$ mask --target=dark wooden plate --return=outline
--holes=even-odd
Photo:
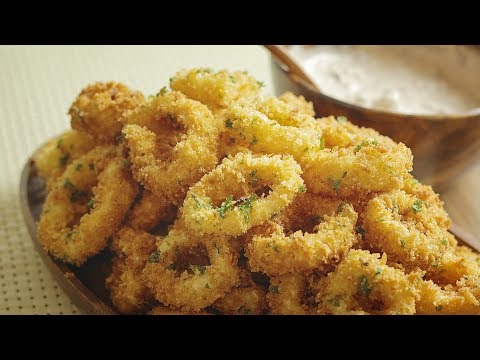
[[[54,258],[43,249],[38,239],[36,226],[46,195],[45,183],[42,178],[38,176],[33,159],[29,160],[23,169],[20,184],[20,199],[22,212],[31,238],[43,261],[59,283],[63,290],[69,295],[71,299],[83,312],[90,314],[111,315],[116,313],[111,304],[105,285],[105,278],[110,273],[111,255],[105,251],[90,259],[80,268],[66,264]],[[459,242],[480,252],[480,241],[473,236],[454,225],[449,229],[457,238]]]

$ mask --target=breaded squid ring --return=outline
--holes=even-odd
[[[270,105],[272,105],[267,102],[260,102],[255,106],[266,112],[269,116],[251,106],[244,106],[237,104],[231,105],[222,115],[224,131],[230,142],[236,145],[241,151],[244,147],[256,153],[275,154],[287,154],[291,155],[296,159],[309,152],[323,149],[323,145],[321,135],[321,131],[316,129],[313,124],[315,120],[307,115],[297,114],[291,117],[289,112],[285,113]],[[272,100],[275,104],[273,105],[289,108],[288,105],[278,100]]]
[[[239,280],[236,256],[230,247],[226,238],[219,237],[207,239],[195,238],[182,226],[176,223],[167,236],[158,243],[156,251],[150,255],[149,261],[143,272],[144,279],[157,300],[168,306],[173,306],[184,311],[192,311],[197,312],[212,304],[218,299],[222,297],[236,285]],[[192,250],[200,245],[206,248],[210,265],[202,266],[191,266],[193,273],[185,271],[178,274],[176,269],[177,255],[186,250]]]
[[[308,307],[303,301],[308,283],[305,275],[297,273],[273,277],[270,282],[271,282],[267,296],[267,299],[271,314],[284,315],[305,315],[312,314],[313,310]]]
[[[122,124],[122,119],[126,111],[131,110],[145,103],[145,99],[142,93],[130,90],[128,87],[120,83],[110,82],[105,83],[97,82],[97,83],[87,86],[79,95],[71,106],[69,113],[71,117],[71,128],[87,133],[94,138],[97,143],[115,143],[117,137],[121,134]]]
[[[199,101],[215,111],[227,107],[233,102],[247,98],[253,98],[257,96],[263,84],[259,83],[256,79],[244,72],[231,72],[224,70],[214,72],[207,68],[198,68],[196,69],[182,70],[176,73],[170,81],[170,86],[173,90],[181,92],[190,98]]]
[[[309,191],[327,196],[345,198],[367,193],[400,189],[403,185],[403,178],[412,170],[413,160],[411,150],[401,143],[400,143],[392,147],[387,147],[380,144],[370,144],[357,149],[356,147],[327,149],[320,151],[307,152],[298,161],[302,167],[304,180]]]
[[[323,118],[317,119],[318,126],[322,134],[326,148],[334,148],[332,147],[344,148],[353,146],[357,148],[374,144],[380,144],[386,147],[393,147],[397,144],[392,139],[386,136],[382,135],[377,131],[370,128],[360,127],[353,124],[344,117],[340,116],[340,117],[329,116]]]
[[[178,205],[184,198],[188,188],[200,179],[202,175],[214,168],[217,162],[217,148],[218,128],[216,120],[206,106],[194,100],[189,99],[179,92],[171,92],[157,95],[145,105],[130,113],[127,119],[128,124],[124,126],[123,131],[129,151],[129,158],[132,164],[132,169],[135,179],[156,195]],[[183,129],[187,132],[182,135]]]
[[[187,226],[200,234],[216,234],[238,236],[244,233],[250,228],[260,224],[282,210],[292,201],[296,194],[304,189],[300,166],[289,156],[256,156],[244,153],[240,153],[232,158],[227,158],[211,172],[203,177],[197,184],[190,188],[180,212]],[[265,189],[271,189],[268,194],[257,195],[256,192]]]
[[[137,193],[138,188],[125,166],[124,159],[116,157],[116,148],[108,146],[100,146],[95,148],[69,165],[62,176],[58,179],[51,191],[48,195],[38,225],[38,234],[43,247],[54,256],[65,261],[79,266],[84,263],[87,258],[96,254],[106,246],[110,237],[117,231]],[[84,203],[83,207],[88,213],[78,211],[78,205]],[[93,194],[89,200],[90,190]]]
[[[322,290],[317,295],[317,301],[320,305],[318,312],[330,314],[349,314],[353,313],[362,314],[368,313],[377,314],[415,314],[415,303],[418,293],[411,281],[416,274],[407,275],[400,270],[387,266],[387,258],[385,253],[381,258],[379,254],[372,254],[368,251],[362,250],[351,250],[334,271],[328,274]]]
[[[269,236],[254,236],[251,242],[247,245],[245,254],[248,259],[249,266],[252,271],[265,273],[270,276],[275,276],[323,268],[328,264],[341,258],[356,242],[358,238],[354,228],[358,217],[351,204],[344,204],[338,213],[323,216],[323,221],[316,219],[317,224],[312,233],[305,233],[301,231],[296,231],[288,237],[280,226],[277,231]]]
[[[176,212],[177,208],[162,197],[157,196],[147,189],[144,189],[140,199],[134,206],[126,221],[126,225],[133,228],[147,231],[152,229],[161,222],[170,222],[174,220],[176,216]]]
[[[115,254],[112,265],[112,271],[106,280],[106,287],[110,292],[110,297],[113,304],[120,313],[127,314],[136,313],[144,311],[147,303],[153,299],[153,296],[143,280],[142,273],[149,256],[156,248],[156,237],[144,231],[124,227],[113,237],[112,248]]]
[[[244,287],[236,287],[223,297],[217,300],[212,306],[223,314],[236,315],[259,315],[264,313],[267,307],[265,295],[265,291],[258,285],[252,285]]]
[[[389,193],[379,195],[371,200],[366,207],[363,216],[363,227],[366,232],[366,242],[376,251],[387,252],[391,261],[398,262],[411,271],[417,268],[426,271],[429,278],[434,278],[436,283],[453,284],[465,274],[465,263],[455,252],[456,240],[452,235],[435,221],[435,217],[430,216],[430,208],[419,199],[400,190],[396,190]],[[434,215],[438,213],[434,206]]]
[[[90,136],[84,133],[74,130],[67,130],[66,132],[51,140],[43,146],[33,156],[36,168],[40,176],[44,178],[49,189],[55,181],[64,171],[67,165],[84,154],[89,151],[95,146],[94,142]]]

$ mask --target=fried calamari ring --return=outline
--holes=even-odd
[[[297,112],[305,114],[314,117],[315,113],[312,102],[306,100],[303,95],[297,96],[292,93],[293,92],[288,91],[281,95],[278,99],[293,107]]]
[[[326,148],[334,148],[332,147],[344,148],[353,146],[357,148],[377,144],[387,147],[393,147],[397,144],[392,139],[386,136],[382,135],[374,129],[357,126],[348,121],[345,117],[341,116],[338,117],[331,116],[317,119],[318,125],[317,125],[322,133]]]
[[[415,314],[415,303],[418,293],[412,283],[413,278],[416,274],[407,275],[400,270],[387,266],[387,258],[385,253],[381,258],[379,254],[371,254],[367,251],[361,250],[351,250],[334,271],[328,274],[322,290],[317,295],[317,301],[320,305],[319,312],[330,314],[368,313],[379,314]]]
[[[218,234],[236,236],[243,234],[250,228],[260,224],[283,209],[292,201],[296,194],[304,189],[300,166],[289,156],[255,156],[250,154],[240,153],[232,158],[227,158],[211,172],[203,177],[197,184],[190,188],[180,212],[187,226],[200,234]],[[271,190],[266,194],[256,193]]]
[[[38,226],[38,234],[43,247],[54,256],[67,262],[80,266],[87,258],[96,254],[106,246],[109,238],[115,233],[136,196],[138,188],[125,166],[124,159],[116,157],[116,148],[108,146],[100,146],[95,148],[70,164],[48,194]],[[79,213],[78,206],[84,210]]]
[[[265,295],[265,291],[258,285],[250,285],[252,286],[240,287],[235,288],[223,297],[214,303],[212,306],[223,314],[238,315],[259,315],[264,313],[267,307]]]
[[[147,261],[149,256],[156,248],[156,237],[144,231],[123,227],[114,237],[112,243],[112,249],[115,254],[112,265],[112,272],[106,280],[106,286],[110,293],[110,297],[113,304],[119,312],[126,314],[136,313],[144,311],[147,303],[153,299],[153,296],[148,288],[144,283],[142,277],[142,271]]]
[[[178,71],[170,81],[170,87],[174,90],[181,92],[190,98],[201,102],[213,110],[217,110],[228,107],[231,103],[246,98],[253,98],[257,96],[263,84],[245,72],[231,72],[224,70],[214,72],[207,68],[199,68],[195,69],[185,70]]]
[[[313,312],[308,305],[304,303],[304,299],[306,296],[306,291],[308,286],[308,282],[305,275],[296,273],[297,274],[288,274],[271,278],[271,283],[267,297],[268,304],[272,314],[283,315],[305,315],[312,314]]]
[[[156,306],[153,309],[147,313],[147,315],[211,315],[211,314],[205,311],[197,312],[188,312],[175,309],[173,309],[164,305],[160,304]]]
[[[407,270],[412,271],[418,268],[427,272],[428,277],[434,279],[436,283],[447,284],[453,284],[465,274],[465,263],[455,252],[456,240],[452,235],[435,221],[438,208],[433,207],[433,216],[430,216],[430,208],[419,199],[400,190],[396,190],[389,193],[379,195],[371,200],[366,207],[363,216],[363,227],[366,232],[366,242],[376,251],[386,252],[389,256],[390,261],[401,263]]]
[[[151,254],[149,260],[143,272],[144,279],[158,301],[168,306],[173,306],[184,311],[192,311],[197,312],[206,307],[213,304],[216,300],[222,297],[236,285],[239,279],[238,270],[236,264],[237,258],[228,243],[227,239],[219,237],[215,238],[210,238],[206,241],[200,238],[193,238],[192,234],[177,222],[166,237],[161,240],[158,244],[157,250]],[[192,265],[186,270],[179,269],[179,255],[183,253],[198,249],[199,246],[204,248],[207,254],[209,265]]]
[[[358,238],[354,228],[358,217],[351,204],[344,204],[338,213],[323,216],[323,221],[316,220],[317,224],[314,228],[312,233],[305,233],[299,230],[287,236],[280,225],[277,231],[269,236],[254,236],[251,242],[247,245],[245,254],[248,259],[249,266],[252,271],[263,272],[270,276],[274,276],[324,268],[324,266],[341,258],[356,242]]]
[[[47,187],[50,188],[54,182],[64,171],[67,165],[68,165],[74,160],[83,155],[94,147],[94,143],[90,136],[84,133],[73,130],[68,130],[59,136],[51,140],[46,144],[37,152],[34,155],[35,166],[38,171],[39,175],[43,177],[47,183]]]
[[[126,111],[131,110],[143,104],[145,101],[143,94],[137,91],[133,91],[123,84],[112,82],[103,83],[98,82],[83,89],[69,110],[72,128],[87,133],[93,137],[97,143],[115,143],[116,137],[120,135],[122,127],[122,119]]]
[[[161,222],[172,222],[176,216],[176,207],[165,200],[165,198],[157,196],[147,189],[144,189],[140,199],[134,206],[127,219],[126,225],[130,227],[147,231],[153,228]]]
[[[217,146],[218,130],[217,121],[207,107],[196,101],[187,98],[179,92],[171,92],[157,95],[145,105],[131,112],[127,119],[128,125],[124,126],[123,131],[129,151],[129,158],[132,164],[132,169],[135,179],[156,195],[176,204],[180,203],[184,198],[188,188],[200,179],[207,172],[214,168],[217,162]]]
[[[413,160],[411,150],[401,143],[400,143],[392,147],[387,147],[380,144],[372,144],[360,148],[352,147],[339,149],[338,148],[307,152],[298,161],[302,167],[304,180],[309,191],[327,196],[345,198],[367,193],[400,189],[403,185],[403,178],[412,170]]]
[[[296,159],[309,152],[323,149],[321,134],[313,125],[314,119],[306,115],[297,113],[293,117],[287,110],[293,109],[283,102],[278,100],[273,100],[275,107],[267,101],[259,102],[256,106],[268,114],[268,116],[261,112],[250,106],[244,106],[237,104],[232,105],[222,114],[224,131],[229,141],[238,147],[237,151],[243,151],[244,147],[256,153],[292,155]],[[286,113],[278,109],[278,105],[287,108]],[[231,153],[232,150],[227,149],[223,152]]]

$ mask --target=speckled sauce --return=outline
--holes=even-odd
[[[443,45],[343,45],[339,46],[325,45],[304,46],[294,45],[285,47],[292,56],[303,68],[323,93],[334,98],[365,107],[394,112],[409,114],[437,115],[448,114],[473,114],[480,113],[480,50],[467,46]]]

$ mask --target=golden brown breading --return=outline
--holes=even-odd
[[[272,314],[283,315],[306,315],[314,313],[303,301],[308,283],[307,278],[302,274],[297,273],[295,274],[288,274],[271,278],[271,283],[267,297],[268,304]]]
[[[131,110],[145,103],[145,98],[140,92],[131,90],[126,86],[120,83],[110,82],[104,83],[98,82],[84,88],[72,105],[69,111],[71,118],[71,128],[87,133],[93,137],[97,143],[115,143],[117,138],[121,133],[123,117],[126,111]]]
[[[295,96],[292,92],[288,91],[279,96],[279,99],[284,102],[291,106],[297,111],[304,114],[314,117],[315,113],[312,102],[306,100],[303,95]]]

